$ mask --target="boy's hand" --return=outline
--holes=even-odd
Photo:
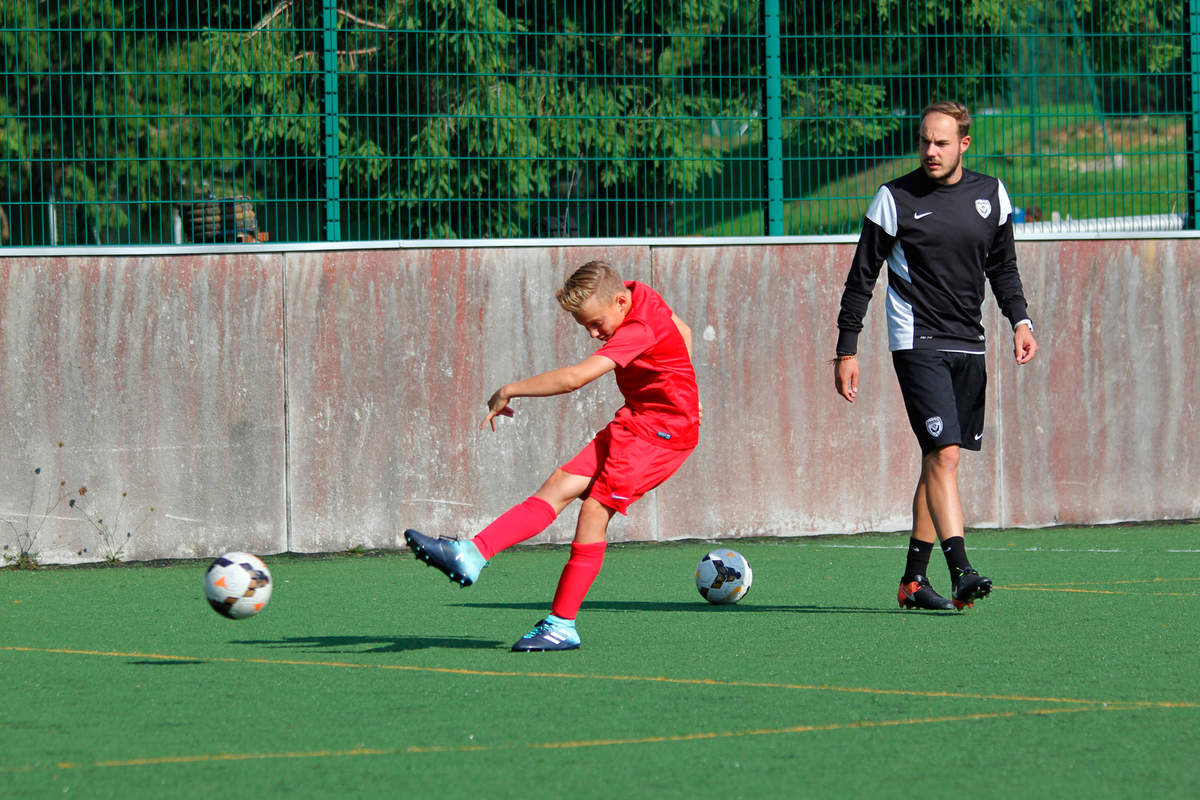
[[[481,429],[490,424],[492,430],[496,431],[495,417],[500,416],[513,417],[513,411],[508,405],[508,398],[502,396],[501,391],[497,390],[487,402],[488,412],[480,426]]]

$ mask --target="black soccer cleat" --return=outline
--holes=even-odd
[[[463,587],[473,584],[477,579],[481,570],[487,563],[472,542],[442,537],[434,538],[411,529],[404,532],[406,542],[416,558],[440,570],[456,583]]]
[[[952,610],[956,607],[951,601],[937,593],[931,586],[927,578],[923,575],[916,575],[912,581],[905,582],[902,580],[899,586],[897,597],[900,607],[909,609],[916,608],[928,610]]]
[[[980,575],[973,569],[962,573],[953,581],[953,607],[958,610],[972,606],[975,600],[988,596],[992,588],[992,581],[988,578]]]

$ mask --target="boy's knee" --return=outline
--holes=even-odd
[[[581,544],[591,544],[606,541],[607,527],[615,511],[592,498],[588,498],[583,503],[580,509],[576,531],[575,542]]]
[[[544,486],[556,489],[564,488],[569,481],[571,475],[559,467],[545,481]]]
[[[587,491],[590,479],[584,476],[573,475],[560,468],[554,471],[546,480],[534,495],[548,503],[554,508],[556,514],[561,512],[564,508]]]

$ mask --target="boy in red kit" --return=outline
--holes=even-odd
[[[561,576],[550,613],[512,647],[513,651],[571,650],[581,646],[574,619],[604,559],[607,526],[615,512],[625,513],[632,503],[670,477],[697,445],[701,411],[691,356],[691,331],[653,290],[638,282],[624,282],[612,266],[595,260],[579,268],[556,294],[558,301],[592,337],[605,343],[593,354],[576,365],[559,368],[500,387],[487,401],[488,412],[481,425],[496,429],[496,416],[512,416],[511,398],[551,396],[573,392],[613,370],[625,402],[608,425],[570,461],[554,471],[534,495],[509,510],[469,541],[430,537],[411,529],[405,532],[406,541],[417,558],[438,569],[463,586],[471,585],[494,554],[540,533],[575,499],[582,499],[571,554]]]

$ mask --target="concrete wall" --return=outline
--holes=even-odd
[[[553,290],[575,265],[605,257],[631,277],[653,283],[692,327],[705,416],[701,447],[673,479],[613,524],[614,539],[632,540],[904,530],[919,459],[892,375],[878,291],[863,335],[861,398],[853,407],[834,394],[831,367],[838,299],[853,244],[734,245],[489,248],[0,259],[0,398],[7,422],[0,430],[0,541],[9,556],[31,539],[42,563],[94,561],[109,553],[94,521],[111,531],[121,560],[208,556],[229,549],[312,552],[401,546],[404,527],[467,537],[526,495],[609,419],[620,399],[610,378],[570,396],[515,401],[518,414],[496,433],[478,429],[487,396],[503,382],[584,358],[594,346],[553,301]],[[1021,268],[1042,351],[1031,365],[1015,367],[1007,327],[990,300],[984,308],[990,339],[987,437],[982,454],[965,453],[960,471],[968,526],[1032,526],[1200,516],[1200,240],[1019,242]],[[574,526],[570,510],[537,541],[568,541]]]
[[[199,556],[234,547],[273,553],[286,547],[282,256],[229,255],[200,257],[0,259],[0,410],[0,521],[0,544],[10,556],[21,538],[37,534],[33,549],[45,564],[104,559],[105,543],[87,517],[111,529],[122,560]]]

